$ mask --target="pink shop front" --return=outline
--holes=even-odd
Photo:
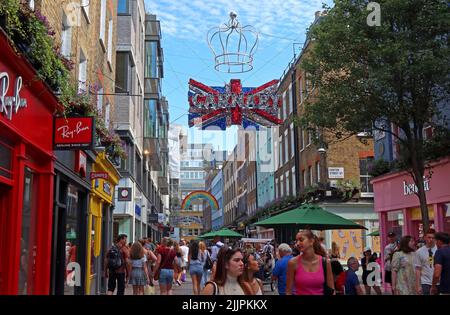
[[[395,232],[398,238],[405,235],[410,235],[417,240],[422,236],[423,230],[421,222],[421,213],[419,199],[414,193],[415,187],[414,182],[410,175],[404,171],[392,174],[388,174],[372,180],[375,196],[374,207],[379,216],[381,243],[382,248],[386,247],[387,239],[386,234],[392,231]],[[430,226],[437,231],[450,233],[450,156],[432,164],[432,177],[424,179],[430,222]]]

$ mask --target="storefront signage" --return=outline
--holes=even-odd
[[[409,184],[405,181],[403,181],[403,183],[404,195],[406,196],[414,194],[418,192],[418,188],[414,183],[410,184]],[[430,188],[429,183],[430,179],[424,176],[424,190],[426,191],[430,191]]]
[[[0,72],[0,113],[4,114],[8,120],[12,120],[13,114],[17,114],[18,110],[22,108],[27,108],[27,103],[26,99],[22,99],[20,96],[20,92],[22,88],[22,77],[18,76],[16,79],[14,91],[13,96],[6,96],[8,92],[9,86],[9,75],[5,72]]]
[[[108,173],[104,172],[91,172],[90,179],[92,180],[97,179],[101,179],[108,180],[109,178]]]
[[[165,214],[163,213],[159,213],[158,216],[158,222],[160,223],[164,223],[165,221]]]
[[[54,149],[57,150],[92,149],[94,146],[94,133],[95,129],[93,117],[55,117],[54,126]]]
[[[344,179],[344,168],[342,167],[329,167],[328,170],[328,177],[331,179]]]
[[[111,186],[108,182],[104,182],[103,185],[103,190],[107,195],[111,196],[112,194],[111,190]]]
[[[152,213],[148,215],[148,223],[158,223],[158,214],[156,213]]]
[[[141,207],[137,205],[135,205],[135,214],[140,217],[141,215]]]
[[[132,189],[130,188],[118,188],[118,201],[131,201],[132,199]]]

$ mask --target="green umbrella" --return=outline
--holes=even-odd
[[[234,238],[241,238],[244,236],[236,232],[226,228],[224,228],[222,229],[217,231],[213,231],[200,236],[200,237],[205,239],[209,239],[213,238],[217,236],[221,237]]]
[[[273,227],[278,227],[288,225],[294,226],[298,228],[308,228],[314,230],[352,229],[366,229],[365,227],[327,211],[317,205],[309,204],[305,204],[298,208],[290,211],[285,212],[273,217],[261,221],[254,224],[258,226]]]
[[[380,236],[379,230],[378,230],[376,231],[375,231],[369,234],[366,235],[368,236]]]

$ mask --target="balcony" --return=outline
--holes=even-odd
[[[162,163],[160,154],[160,143],[158,138],[144,138],[144,153],[148,160],[153,171],[161,171],[162,169]]]
[[[169,195],[169,186],[167,176],[159,176],[158,179],[158,186],[160,191],[162,195]]]

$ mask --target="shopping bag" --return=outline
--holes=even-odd
[[[155,288],[154,286],[146,285],[144,289],[144,295],[155,295]]]

